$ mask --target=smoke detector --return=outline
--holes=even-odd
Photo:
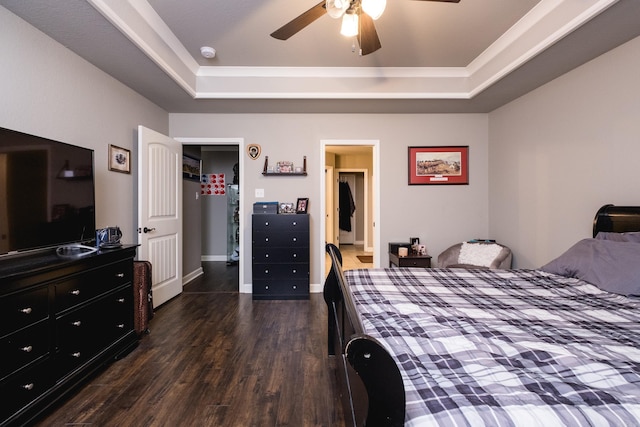
[[[201,55],[205,58],[210,59],[214,58],[216,54],[216,50],[214,48],[206,46],[204,46],[200,48]]]

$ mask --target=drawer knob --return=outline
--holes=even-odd
[[[297,255],[295,252],[293,255],[293,258],[296,258],[297,256]]]
[[[119,273],[118,274],[117,272],[116,277],[121,278],[122,278],[126,275],[122,272]]]
[[[269,287],[267,284],[265,287],[265,290],[268,290],[269,288]]]
[[[24,308],[19,311],[24,314],[28,314],[32,313],[32,308],[30,307],[26,307],[28,308]]]
[[[291,224],[294,226],[298,225],[297,224],[297,222],[295,221]]]
[[[70,355],[75,358],[79,358],[81,357],[81,353],[79,352],[75,352]]]
[[[28,346],[23,347],[20,349],[24,352],[29,353],[33,350],[33,347],[30,345]]]
[[[21,387],[25,390],[31,391],[34,387],[34,383],[30,383],[28,384],[23,384]]]
[[[268,242],[269,240],[269,239],[267,236],[265,239],[265,242]]]
[[[119,303],[123,303],[125,302],[125,298],[120,298],[116,301]]]
[[[269,273],[269,270],[267,269],[265,269],[264,273],[267,274]]]
[[[269,222],[267,222],[269,221],[265,222],[265,226],[269,226]]]
[[[269,254],[265,254],[265,258],[268,258],[269,256]]]
[[[72,325],[77,327],[81,326],[81,324],[82,322],[78,320],[79,321],[75,321],[71,323]]]
[[[294,290],[298,288],[296,287],[298,286],[294,285],[292,287]]]
[[[294,236],[292,240],[295,242],[297,241],[297,238],[295,237]]]
[[[297,272],[296,268],[295,270],[294,268],[292,271],[293,274],[296,274]]]
[[[125,325],[123,324],[119,324],[118,323],[117,328],[122,329],[124,329]]]
[[[70,293],[73,295],[80,295],[80,290],[76,290],[78,289],[71,291]]]

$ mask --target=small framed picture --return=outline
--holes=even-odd
[[[283,202],[279,204],[279,213],[282,214],[288,214],[295,213],[293,203]]]
[[[201,160],[187,155],[183,155],[183,178],[186,179],[201,182]]]
[[[420,244],[420,239],[417,237],[412,237],[411,236],[410,241],[411,246],[415,246]]]
[[[297,200],[296,209],[296,213],[299,214],[306,214],[308,209],[308,205],[309,199],[307,198],[298,198]]]
[[[131,172],[130,166],[131,164],[130,154],[130,150],[113,145],[109,145],[109,170],[111,171],[130,174]]]

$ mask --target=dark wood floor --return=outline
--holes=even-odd
[[[344,426],[340,402],[334,398],[335,380],[333,373],[333,359],[326,357],[326,308],[321,294],[312,294],[310,301],[253,301],[250,294],[237,294],[237,267],[214,262],[205,264],[205,277],[194,280],[184,288],[185,292],[158,309],[150,325],[151,333],[143,337],[135,350],[99,374],[62,405],[40,420],[39,426],[87,425],[95,426]]]

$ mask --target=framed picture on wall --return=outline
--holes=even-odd
[[[127,174],[131,173],[131,167],[130,150],[120,147],[113,145],[109,145],[109,170],[116,172],[127,173]]]
[[[409,172],[408,181],[408,185],[445,184],[460,184],[465,185],[469,183],[468,172],[468,146],[439,146],[437,147],[409,147],[408,158],[408,168]]]
[[[201,180],[201,160],[187,155],[183,155],[183,178],[188,180],[199,181]]]

